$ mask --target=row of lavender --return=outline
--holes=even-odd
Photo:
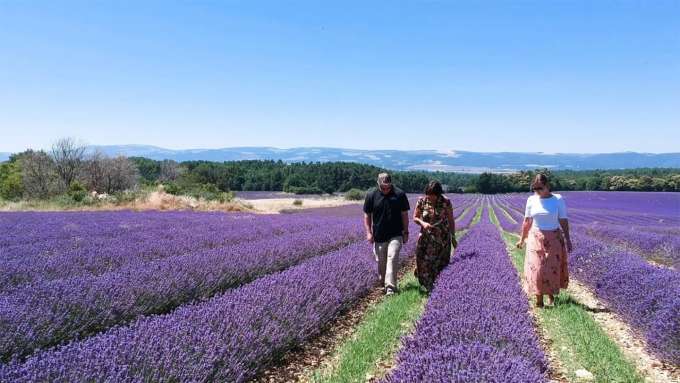
[[[569,203],[570,218],[573,223],[590,223],[594,222],[644,226],[662,226],[680,229],[680,193],[637,193],[615,192],[563,192],[562,194]],[[524,205],[529,194],[517,193],[497,195],[495,199],[520,214],[524,213]]]
[[[96,276],[88,275],[50,281],[42,281],[26,285],[0,297],[0,342],[3,346],[0,356],[3,361],[28,355],[36,350],[86,337],[116,325],[126,323],[140,316],[165,312],[189,302],[208,298],[219,292],[296,264],[303,260],[341,247],[361,239],[362,232],[356,220],[343,219],[284,236],[266,236],[261,239],[213,249],[206,249],[147,262],[140,260],[132,262],[116,271]]]
[[[632,205],[630,214],[612,197],[602,203],[598,209],[591,209],[592,203],[580,194],[569,194],[564,198],[578,197],[573,202],[568,198],[570,222],[573,226],[582,228],[590,235],[610,243],[625,251],[630,251],[653,261],[676,269],[680,268],[680,223],[674,223],[674,219],[668,218],[675,213],[680,218],[680,194],[673,200],[666,196],[663,200],[670,204],[664,208],[657,203],[651,195],[647,194],[648,200],[638,200],[636,204]],[[518,232],[520,224],[516,224],[506,220],[508,215],[517,222],[521,222],[522,218],[521,210],[526,199],[526,195],[505,195],[495,197],[496,210],[507,214],[498,214],[501,225],[505,230]],[[643,215],[639,214],[640,205],[647,205],[649,212]],[[625,193],[610,193],[624,196],[624,201],[630,202],[632,198]],[[583,205],[593,211],[587,211],[579,205],[584,199],[589,202]],[[607,203],[611,203],[617,208],[612,210]],[[610,220],[613,214],[617,217],[615,221]],[[623,217],[621,222],[618,217]]]
[[[583,225],[582,229],[585,234],[607,242],[623,250],[638,254],[651,261],[680,270],[680,233],[674,233],[662,230],[658,231],[649,231],[641,230],[635,227],[623,225],[592,224],[590,225]]]
[[[511,263],[497,228],[490,221],[485,207],[479,223],[470,230],[461,242],[451,263],[442,273],[435,284],[435,288],[426,306],[423,317],[417,323],[414,334],[407,338],[397,358],[397,368],[386,378],[386,382],[442,382],[475,381],[504,382],[538,382],[547,381],[547,365],[528,313],[529,307],[515,270]]]
[[[377,283],[374,263],[368,243],[359,242],[326,255],[316,257],[281,272],[262,277],[250,283],[201,303],[186,305],[169,314],[141,318],[128,326],[114,328],[83,341],[74,342],[56,349],[37,353],[23,362],[15,361],[0,367],[0,381],[26,382],[41,381],[106,381],[127,382],[150,381],[225,381],[242,382],[251,379],[289,350],[322,331],[325,325],[369,291]],[[404,254],[412,254],[415,241],[410,241],[403,249]]]
[[[569,256],[570,269],[573,276],[587,284],[594,289],[599,298],[605,301],[609,307],[624,317],[626,321],[641,331],[646,337],[650,350],[663,359],[675,365],[680,365],[680,273],[670,269],[653,266],[637,255],[592,238],[578,228],[573,234],[575,250]]]
[[[215,249],[267,237],[275,237],[306,231],[329,223],[333,225],[339,222],[331,217],[263,216],[240,214],[230,215],[211,213],[144,212],[119,212],[111,214],[91,213],[76,214],[72,213],[10,213],[0,215],[0,227],[8,233],[0,246],[0,294],[29,283],[38,283],[78,276],[97,275],[115,271],[123,267],[133,267],[137,264],[209,249]],[[26,237],[33,239],[27,243]]]
[[[578,224],[573,226],[572,233],[575,248],[569,258],[572,275],[592,287],[600,298],[641,332],[645,335],[650,350],[663,359],[675,365],[680,364],[680,273],[674,270],[649,264],[641,255],[648,257],[661,245],[669,250],[667,256],[671,259],[670,255],[677,244],[676,236],[668,235],[667,230],[674,230],[674,227],[660,227],[658,232],[640,230],[611,223],[607,225],[599,224]],[[501,226],[506,230],[517,231],[517,225],[510,225],[499,218]],[[502,206],[497,205],[495,210],[498,217],[503,217]],[[647,245],[650,242],[659,244],[653,246]],[[623,242],[627,246],[620,246]]]
[[[242,214],[155,212],[148,213],[118,212],[114,213],[37,213],[0,215],[0,224],[12,234],[2,242],[2,277],[15,282],[0,297],[0,360],[25,357],[37,350],[86,337],[115,325],[127,323],[139,316],[166,312],[185,303],[209,297],[220,291],[287,267],[311,256],[335,249],[360,238],[359,216],[336,218],[332,214],[265,216]],[[470,209],[465,205],[477,203],[478,197],[465,197],[456,201],[459,214],[465,211],[467,221],[471,220],[476,207]],[[33,242],[22,239],[21,229]]]

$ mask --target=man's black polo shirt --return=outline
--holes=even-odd
[[[401,217],[401,213],[410,209],[409,203],[405,193],[400,189],[393,186],[388,194],[384,194],[378,189],[371,192],[367,193],[363,209],[364,213],[372,215],[373,234],[375,242],[385,242],[394,237],[402,235],[403,227],[403,223]]]

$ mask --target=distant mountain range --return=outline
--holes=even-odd
[[[91,146],[90,149],[98,149],[109,155],[139,156],[157,160],[170,159],[178,162],[192,160],[225,161],[268,159],[289,162],[320,162],[339,161],[365,163],[395,170],[436,170],[457,172],[480,173],[485,171],[500,172],[510,172],[544,167],[557,170],[617,169],[647,167],[665,167],[680,168],[680,153],[667,153],[657,154],[630,152],[587,154],[561,153],[533,153],[501,152],[491,153],[464,151],[453,151],[417,150],[413,151],[395,150],[364,150],[316,147],[283,149],[268,147],[239,147],[216,149],[193,149],[175,150],[145,145],[112,145],[108,146]],[[0,161],[6,160],[10,153],[0,153]]]

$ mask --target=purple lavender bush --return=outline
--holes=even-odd
[[[615,244],[642,256],[660,263],[680,269],[680,235],[673,233],[665,233],[661,232],[645,231],[638,227],[634,226],[612,225],[588,225],[583,228],[590,235],[605,242]]]
[[[469,228],[476,214],[478,208],[480,204],[476,203],[473,205],[471,205],[469,209],[460,216],[455,217],[456,230],[460,230]]]
[[[329,254],[311,259],[284,271],[263,277],[237,289],[231,290],[206,302],[184,306],[169,314],[142,318],[125,327],[117,327],[86,340],[72,343],[59,348],[38,353],[21,363],[16,360],[0,367],[0,381],[24,382],[45,381],[105,381],[128,382],[153,381],[208,381],[245,382],[255,377],[290,349],[321,332],[327,324],[377,284],[375,265],[369,246],[364,242],[354,244]],[[415,241],[410,241],[403,249],[404,255],[412,254]]]
[[[488,219],[486,208],[479,224],[473,226],[461,242],[451,263],[440,275],[422,316],[416,325],[415,332],[404,340],[402,349],[397,356],[397,368],[384,380],[388,382],[547,382],[547,365],[530,317],[528,302],[519,283],[519,278],[510,260],[498,230]]]
[[[505,212],[505,211],[500,205],[496,204],[491,206],[497,218],[502,229],[509,232],[515,233],[519,233],[521,226],[521,221],[517,222],[511,220]]]
[[[7,230],[0,244],[0,293],[10,291],[24,284],[67,278],[82,275],[98,275],[114,271],[129,264],[150,261],[207,249],[212,249],[271,236],[276,236],[308,230],[314,227],[334,222],[335,218],[318,216],[304,217],[269,215],[175,212],[89,212],[81,213],[0,213],[0,228]]]
[[[584,282],[594,289],[598,297],[608,304],[611,309],[618,313],[629,323],[645,335],[650,350],[664,360],[676,365],[680,364],[680,272],[651,265],[636,255],[593,238],[578,229],[574,234],[575,248],[569,257],[570,269],[576,278]]]
[[[0,359],[4,361],[29,355],[36,350],[83,338],[116,325],[127,323],[140,316],[167,312],[185,303],[210,297],[221,291],[250,281],[261,276],[287,268],[304,260],[336,249],[361,239],[363,233],[357,221],[345,219],[309,230],[279,237],[275,236],[215,249],[203,250],[188,254],[169,257],[150,262],[133,262],[113,272],[97,276],[90,275],[30,284],[4,295],[0,295]]]

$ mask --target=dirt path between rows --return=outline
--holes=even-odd
[[[624,355],[633,365],[646,382],[653,383],[680,383],[680,366],[673,366],[662,362],[647,351],[644,337],[637,333],[616,314],[610,311],[596,296],[592,290],[578,281],[571,278],[567,292],[578,302],[586,307],[589,313],[612,341],[617,345]],[[538,309],[532,305],[530,311],[549,364],[549,375],[551,382],[568,382],[560,359],[553,351],[552,342],[547,334],[539,324]],[[523,280],[523,276],[519,275],[520,279]],[[521,284],[525,289],[525,283]]]
[[[531,317],[541,346],[546,356],[548,367],[548,378],[550,383],[569,383],[569,381],[564,374],[564,368],[558,356],[553,351],[552,345],[553,341],[540,324],[540,320],[538,316],[537,308],[530,306],[529,313]]]
[[[645,338],[639,334],[626,323],[616,314],[606,309],[606,307],[586,285],[572,279],[567,292],[580,303],[586,306],[592,316],[610,338],[615,342],[627,359],[631,361],[639,373],[644,377],[646,382],[663,383],[669,382],[680,383],[680,367],[664,363],[647,351]]]
[[[362,322],[369,309],[383,299],[384,295],[381,287],[376,285],[370,292],[336,319],[327,325],[320,335],[299,347],[287,352],[281,360],[274,366],[266,370],[253,382],[264,383],[275,383],[304,382],[308,380],[310,372],[324,365],[331,363],[334,356],[334,351],[347,339],[351,336],[358,324]],[[402,265],[399,274],[400,279],[407,273],[412,272],[415,267],[415,257],[411,256]]]
[[[644,378],[647,383],[680,383],[680,368],[665,364],[646,350],[646,343],[643,337],[639,335],[616,314],[608,310],[587,287],[571,278],[567,292],[578,302],[586,306],[589,313],[612,341],[617,345],[624,355]],[[559,357],[553,352],[552,341],[540,324],[537,309],[533,305],[530,312],[549,364],[549,378],[551,382],[568,383],[563,366]]]

